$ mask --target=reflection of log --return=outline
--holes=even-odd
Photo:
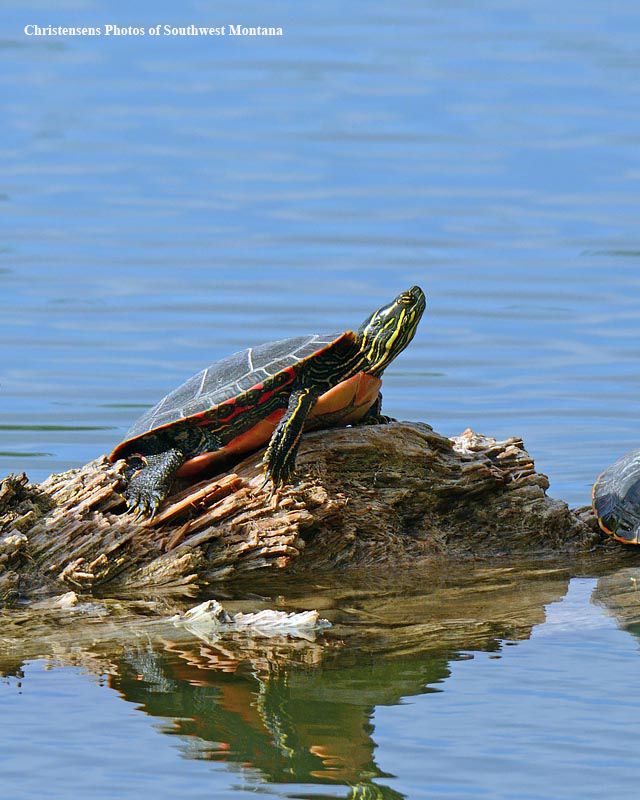
[[[283,575],[263,575],[262,580],[251,580],[249,590],[234,586],[234,593],[246,599],[223,599],[228,613],[256,611],[274,607],[274,595],[278,595],[278,609],[289,612],[315,609],[334,626],[317,634],[316,641],[285,636],[266,637],[240,630],[221,630],[208,644],[184,626],[169,619],[193,603],[171,595],[121,600],[75,595],[74,591],[0,612],[0,675],[8,663],[48,656],[65,663],[84,663],[82,652],[93,658],[101,654],[107,660],[134,640],[161,642],[163,648],[190,650],[199,668],[219,670],[217,654],[211,663],[204,656],[210,645],[224,660],[251,661],[251,672],[268,675],[272,665],[313,665],[344,654],[348,661],[356,651],[385,658],[464,649],[496,649],[500,639],[528,639],[533,626],[545,621],[545,606],[564,597],[571,572],[579,566],[591,575],[601,562],[600,553],[572,560],[570,568],[557,559],[502,561],[498,564],[468,563],[462,572],[456,564],[437,562],[405,567],[400,573],[377,567],[341,573],[325,573],[319,581],[292,580]]]
[[[602,538],[589,521],[574,515],[563,502],[546,497],[547,477],[537,473],[519,438],[499,442],[467,431],[452,441],[423,424],[396,424],[320,431],[304,436],[298,460],[299,483],[271,499],[261,489],[260,454],[255,454],[237,466],[234,472],[185,488],[170,499],[154,522],[136,523],[125,511],[120,494],[123,462],[111,466],[103,457],[79,469],[52,476],[38,486],[29,485],[24,476],[6,478],[0,485],[0,547],[0,593],[66,585],[87,590],[100,586],[136,590],[151,586],[188,587],[202,582],[235,576],[262,568],[300,566],[314,568],[415,560],[420,557],[576,552],[589,549]]]
[[[628,566],[610,572],[600,577],[592,597],[593,602],[603,608],[615,619],[617,624],[633,632],[637,637],[640,633],[640,568],[633,566]]]
[[[174,614],[174,600],[117,601],[92,599],[64,609],[59,601],[48,600],[0,614],[0,673],[19,674],[22,662],[45,656],[60,664],[75,664],[108,680],[136,710],[172,723],[159,728],[188,738],[178,740],[185,756],[226,761],[231,769],[249,768],[264,781],[307,783],[345,782],[367,786],[363,797],[395,797],[373,793],[381,770],[375,762],[377,737],[372,722],[374,707],[398,703],[437,683],[441,690],[458,651],[487,650],[499,655],[502,639],[527,640],[533,626],[545,621],[545,606],[564,597],[571,572],[546,560],[526,566],[511,562],[497,566],[469,563],[463,572],[451,564],[435,563],[394,575],[380,569],[373,580],[369,567],[357,574],[325,574],[321,587],[300,581],[269,579],[269,594],[278,593],[280,607],[288,611],[317,608],[335,624],[314,642],[278,637],[271,639],[227,631],[210,644],[191,637],[187,630],[156,618]],[[253,590],[247,599],[223,601],[230,613],[272,606],[273,596],[260,601]],[[579,559],[589,573],[599,558]]]

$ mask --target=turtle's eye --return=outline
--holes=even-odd
[[[412,305],[420,302],[424,297],[422,290],[417,286],[413,286],[412,288],[401,293],[398,297],[396,302],[402,306]]]

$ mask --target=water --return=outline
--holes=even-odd
[[[542,2],[370,3],[365,6],[193,2],[175,4],[67,1],[48,12],[42,3],[6,1],[0,9],[0,101],[2,108],[0,203],[0,472],[26,470],[35,481],[108,451],[142,410],[207,363],[246,345],[303,332],[350,328],[402,289],[418,282],[428,294],[428,309],[415,340],[385,376],[385,411],[398,418],[426,420],[442,433],[457,434],[466,426],[494,436],[521,435],[557,497],[582,505],[599,470],[638,442],[639,124],[640,11],[635,3]],[[638,772],[625,749],[637,728],[627,680],[637,653],[632,617],[615,622],[589,600],[601,576],[593,566],[551,600],[538,602],[539,617],[516,647],[505,647],[500,661],[481,653],[486,641],[464,640],[474,660],[451,661],[445,634],[458,609],[445,607],[440,676],[433,678],[430,657],[418,650],[399,668],[387,654],[372,656],[370,642],[348,645],[344,664],[303,673],[325,699],[339,672],[348,688],[334,705],[318,700],[312,736],[304,733],[304,713],[286,692],[277,699],[304,753],[331,738],[328,760],[351,764],[328,782],[316,756],[284,757],[277,731],[267,728],[248,752],[238,743],[246,733],[214,733],[230,746],[224,759],[191,758],[212,739],[156,721],[71,666],[47,671],[36,656],[26,663],[21,695],[12,680],[2,692],[4,775],[11,797],[112,796],[114,779],[126,799],[151,785],[158,796],[260,793],[296,796],[347,796],[347,784],[384,787],[409,797],[588,797],[605,778],[618,797],[630,793]],[[285,27],[285,38],[26,39],[21,28],[33,22],[43,25],[149,24],[273,24]],[[157,717],[169,719],[192,679],[178,676],[162,696]],[[374,688],[355,717],[345,716],[355,685]],[[578,622],[561,628],[544,618],[566,602]],[[248,699],[231,719],[249,726],[254,702]],[[246,675],[245,699],[266,691]],[[216,688],[206,700],[215,710],[224,705]],[[418,635],[422,619],[418,613],[404,623]],[[498,625],[496,650],[509,630]],[[116,659],[119,683],[127,665]],[[82,763],[82,779],[67,774]],[[52,789],[47,771],[63,782]]]
[[[614,797],[634,796],[639,771],[633,748],[624,745],[637,732],[638,702],[628,683],[638,657],[637,627],[640,616],[636,568],[617,569],[594,560],[571,565],[467,567],[464,579],[457,569],[433,568],[402,576],[336,575],[289,585],[277,581],[260,602],[256,585],[239,600],[224,601],[230,610],[264,606],[291,609],[318,606],[335,626],[318,640],[229,636],[204,642],[173,627],[137,616],[99,625],[100,613],[66,613],[25,630],[25,624],[4,619],[0,670],[9,675],[2,692],[3,716],[11,722],[3,741],[0,768],[6,797],[136,797],[144,790],[160,798],[222,796],[357,798],[524,797],[547,798],[601,797],[604,787]],[[600,577],[568,577],[586,572]]]

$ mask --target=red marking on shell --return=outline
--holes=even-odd
[[[131,439],[126,439],[119,443],[109,455],[109,459],[112,463],[122,457],[128,457],[127,449],[135,442],[143,439],[148,433],[163,430],[167,430],[178,424],[191,421],[199,425],[208,425],[212,420],[224,424],[232,423],[235,418],[250,406],[237,407],[238,397],[234,397],[218,405],[204,411],[196,413],[182,419],[178,418],[170,422],[153,428]],[[299,368],[301,364],[337,345],[344,346],[348,343],[353,344],[356,339],[356,334],[352,331],[346,331],[328,344],[303,358],[297,364],[285,368],[275,375],[251,387],[248,391],[257,391],[262,395],[250,408],[267,402],[274,392],[290,385],[295,379]],[[264,392],[264,385],[279,376],[278,386],[270,391]],[[225,418],[220,415],[220,409],[228,406],[229,412]]]
[[[360,420],[377,399],[381,384],[380,379],[360,373],[350,379],[339,384],[320,397],[310,416],[311,427],[317,427],[324,415],[332,415],[332,424],[342,423],[346,425]],[[279,421],[285,413],[285,409],[279,409],[260,421],[249,430],[239,434],[222,448],[215,452],[202,454],[191,459],[183,464],[177,474],[182,477],[193,476],[230,457],[238,457],[258,449],[268,442]],[[239,413],[244,409],[240,408]]]
[[[287,380],[280,383],[275,387],[268,391],[264,391],[264,383],[262,382],[251,387],[247,392],[261,392],[261,395],[256,402],[249,405],[239,405],[239,399],[243,396],[241,395],[237,398],[233,398],[221,404],[217,407],[217,423],[228,424],[246,411],[266,403],[279,390],[293,382],[296,376],[296,372],[294,368],[288,368],[279,374],[287,374]],[[205,417],[201,424],[207,424],[209,417]],[[224,413],[223,408],[225,411],[228,406],[228,413]]]
[[[222,448],[214,452],[202,454],[191,459],[183,464],[177,472],[178,477],[188,477],[197,474],[221,461],[231,457],[241,456],[259,448],[269,440],[279,421],[285,413],[285,409],[280,409],[255,424],[251,429],[240,434]]]

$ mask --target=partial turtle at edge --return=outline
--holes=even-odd
[[[629,544],[640,544],[640,448],[624,455],[601,473],[594,484],[592,493],[593,505],[600,528],[607,534],[622,542]]]

